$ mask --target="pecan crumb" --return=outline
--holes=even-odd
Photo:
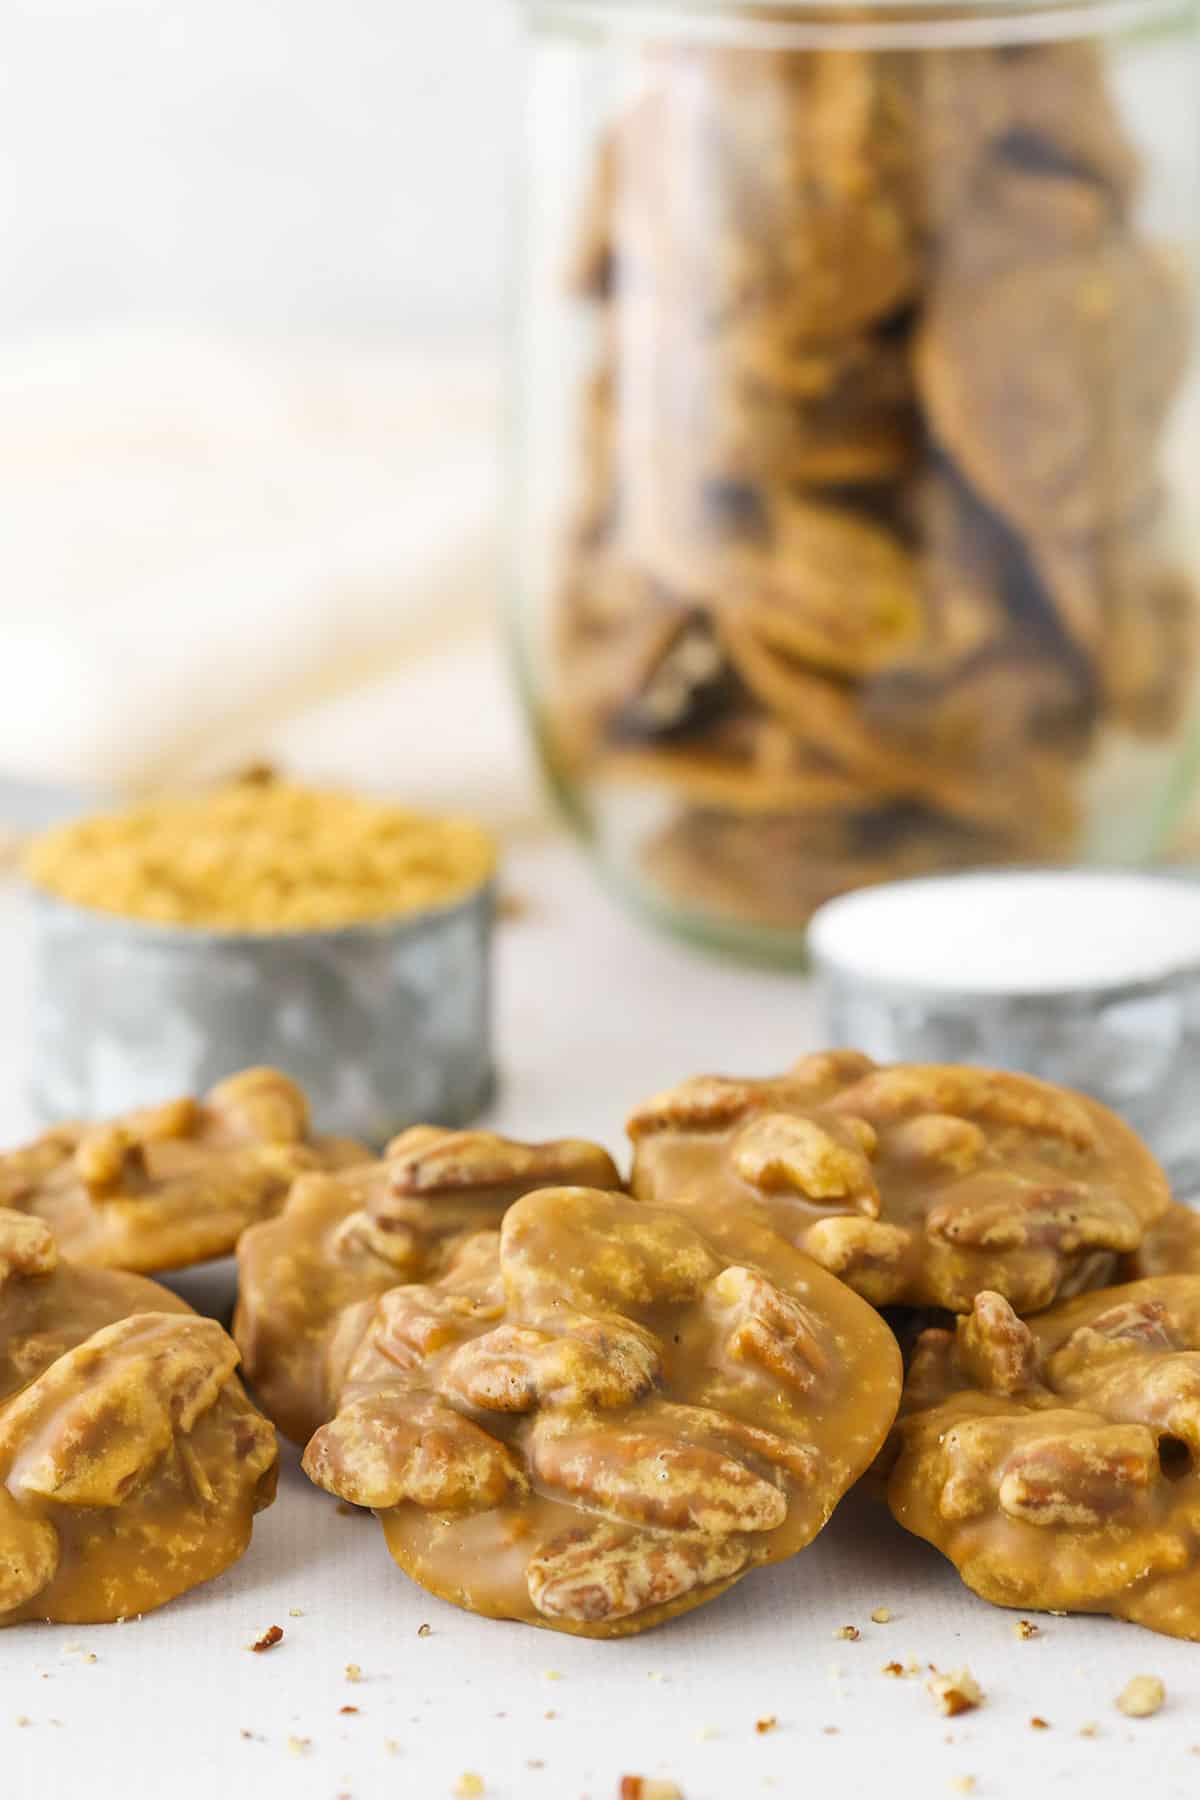
[[[945,1716],[953,1716],[974,1709],[981,1705],[984,1697],[982,1691],[966,1666],[952,1674],[934,1673],[927,1683],[927,1690]]]
[[[1029,1721],[1031,1728],[1038,1730],[1044,1730],[1049,1729],[1049,1722],[1039,1715],[1033,1715]]]
[[[95,1652],[88,1651],[84,1655],[82,1659],[85,1664],[96,1664],[99,1658]]]
[[[1089,1722],[1081,1726],[1078,1733],[1079,1737],[1090,1738],[1095,1738],[1099,1736],[1099,1730],[1098,1725],[1094,1722]]]
[[[418,1628],[417,1633],[418,1637],[422,1638],[426,1638],[432,1635],[432,1626],[427,1622],[423,1622]]]
[[[282,1628],[276,1624],[271,1626],[257,1639],[247,1647],[254,1653],[265,1653],[281,1642],[284,1636]]]
[[[551,1681],[558,1681],[562,1679],[562,1672],[557,1669],[546,1669],[542,1671],[544,1679]]]
[[[548,1720],[554,1720],[558,1717],[557,1713],[554,1709],[550,1709],[544,1712],[543,1717]]]
[[[859,1641],[861,1637],[861,1632],[859,1628],[851,1624],[840,1626],[833,1634],[836,1639],[851,1641]]]
[[[343,1715],[351,1715],[358,1714],[360,1710],[357,1706],[347,1704],[343,1705],[339,1708],[339,1713]]]
[[[835,1726],[827,1726],[823,1728],[823,1735],[839,1735],[839,1728]]]
[[[769,1715],[757,1720],[755,1726],[756,1733],[760,1734],[766,1734],[773,1730],[777,1727],[777,1717],[774,1715]]]
[[[527,1759],[525,1766],[530,1769],[539,1770],[545,1767],[544,1761],[540,1759]]]
[[[297,1607],[289,1608],[289,1617],[303,1617],[303,1609]]]
[[[348,1682],[355,1683],[361,1682],[363,1678],[361,1666],[356,1663],[352,1662],[345,1665],[345,1678]]]
[[[622,1777],[619,1793],[619,1800],[683,1800],[682,1791],[673,1781],[627,1775]]]
[[[891,1661],[881,1666],[881,1673],[895,1678],[899,1678],[903,1677],[905,1673],[904,1666],[898,1661]]]
[[[1129,1717],[1145,1717],[1154,1714],[1162,1707],[1165,1697],[1165,1689],[1162,1681],[1157,1676],[1137,1675],[1131,1679],[1116,1700],[1117,1709]]]
[[[1022,1640],[1028,1640],[1037,1637],[1041,1634],[1039,1626],[1028,1619],[1022,1618],[1015,1623],[1013,1629],[1016,1636]]]
[[[31,1723],[30,1716],[22,1714],[17,1716],[15,1723],[19,1727],[28,1727]]]
[[[384,1739],[384,1747],[388,1754],[395,1755],[399,1754],[400,1750],[399,1740],[389,1737]]]
[[[951,1785],[953,1791],[959,1794],[968,1795],[974,1792],[976,1784],[975,1777],[969,1774],[964,1774],[952,1778]]]
[[[458,1800],[472,1800],[472,1797],[483,1795],[485,1791],[484,1779],[477,1773],[472,1771],[465,1771],[459,1778],[453,1791]]]
[[[887,1606],[882,1606],[873,1610],[870,1616],[873,1623],[884,1624],[891,1622],[893,1615]]]
[[[288,1753],[297,1757],[306,1755],[311,1746],[311,1739],[306,1737],[288,1736],[287,1743]]]

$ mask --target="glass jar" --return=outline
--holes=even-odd
[[[798,0],[544,0],[531,4],[517,394],[514,582],[518,671],[551,784],[609,874],[680,927],[760,952],[801,953],[806,918],[833,893],[887,878],[967,865],[1069,861],[1142,862],[1168,854],[1193,782],[1197,688],[1200,431],[1192,356],[1197,208],[1197,14],[1192,0],[881,0],[857,5]]]

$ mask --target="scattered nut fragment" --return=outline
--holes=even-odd
[[[935,1671],[926,1684],[928,1692],[945,1715],[952,1716],[977,1708],[982,1704],[984,1698],[983,1691],[965,1666],[953,1674],[943,1674]]]
[[[471,1771],[465,1771],[459,1778],[455,1785],[453,1792],[458,1800],[471,1800],[485,1793],[485,1785],[483,1779],[478,1773]]]
[[[833,1634],[835,1638],[848,1641],[859,1641],[861,1637],[861,1632],[859,1628],[851,1624],[840,1626]]]
[[[1041,1634],[1039,1626],[1027,1619],[1022,1618],[1014,1624],[1013,1630],[1018,1639],[1027,1640],[1037,1637]]]
[[[339,1709],[339,1714],[344,1715],[353,1715],[357,1714],[361,1711],[356,1705],[342,1705]]]
[[[270,1650],[281,1642],[284,1636],[283,1629],[277,1624],[269,1627],[258,1639],[251,1643],[248,1647],[253,1653],[264,1653]]]
[[[906,1672],[904,1666],[898,1661],[894,1660],[882,1665],[881,1672],[889,1676],[896,1678],[902,1678]]]
[[[311,1747],[311,1738],[291,1735],[287,1739],[287,1749],[290,1755],[298,1757],[306,1755]]]
[[[426,1638],[432,1635],[432,1628],[429,1623],[424,1622],[418,1627],[417,1636],[421,1638]]]
[[[543,1678],[549,1681],[559,1681],[563,1678],[561,1670],[549,1668],[543,1671]]]
[[[289,1617],[300,1617],[304,1616],[303,1609],[297,1607],[289,1608]]]
[[[347,1681],[353,1683],[357,1683],[362,1681],[363,1677],[361,1666],[354,1661],[345,1665],[344,1675]]]
[[[756,1734],[766,1734],[776,1729],[778,1721],[776,1715],[769,1715],[757,1720],[755,1726]]]
[[[627,1775],[622,1777],[619,1792],[619,1800],[683,1800],[682,1790],[673,1781]]]
[[[19,1727],[23,1728],[29,1726],[32,1722],[29,1716],[23,1714],[16,1717],[15,1724]]]
[[[890,1610],[886,1607],[879,1607],[872,1611],[870,1616],[872,1621],[877,1624],[885,1624],[892,1621],[893,1616]]]
[[[951,1789],[958,1794],[967,1795],[971,1794],[975,1791],[976,1783],[975,1777],[969,1773],[951,1778]]]
[[[1097,1738],[1100,1734],[1097,1722],[1088,1722],[1079,1728],[1078,1736],[1085,1738]]]
[[[1137,1675],[1130,1680],[1117,1698],[1115,1704],[1118,1710],[1127,1716],[1138,1718],[1153,1715],[1161,1709],[1165,1699],[1165,1689],[1160,1677],[1149,1675]]]
[[[1049,1722],[1040,1716],[1035,1715],[1030,1718],[1030,1727],[1037,1730],[1045,1730],[1049,1729]]]

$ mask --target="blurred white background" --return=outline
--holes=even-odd
[[[490,621],[497,602],[496,447],[511,148],[519,112],[517,0],[253,0],[7,0],[0,78],[0,592],[0,775],[79,783],[160,781],[275,753],[316,774],[364,781],[508,814],[532,794]]]
[[[476,337],[497,329],[506,220],[505,164],[515,107],[518,0],[133,0],[6,0],[0,68],[0,221],[6,264],[0,288],[0,330],[6,333],[139,321],[248,329]]]

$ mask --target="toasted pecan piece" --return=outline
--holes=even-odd
[[[311,1439],[303,1457],[303,1469],[316,1484],[352,1504],[367,1507],[394,1507],[405,1501],[446,1513],[464,1513],[489,1509],[526,1487],[525,1476],[509,1451],[482,1428],[435,1397],[401,1389],[376,1391],[351,1403]]]
[[[670,1605],[685,1596],[729,1580],[741,1572],[752,1558],[747,1545],[736,1537],[713,1537],[698,1533],[636,1531],[602,1524],[574,1528],[539,1549],[528,1565],[528,1588],[535,1608],[544,1618],[600,1625]]]

